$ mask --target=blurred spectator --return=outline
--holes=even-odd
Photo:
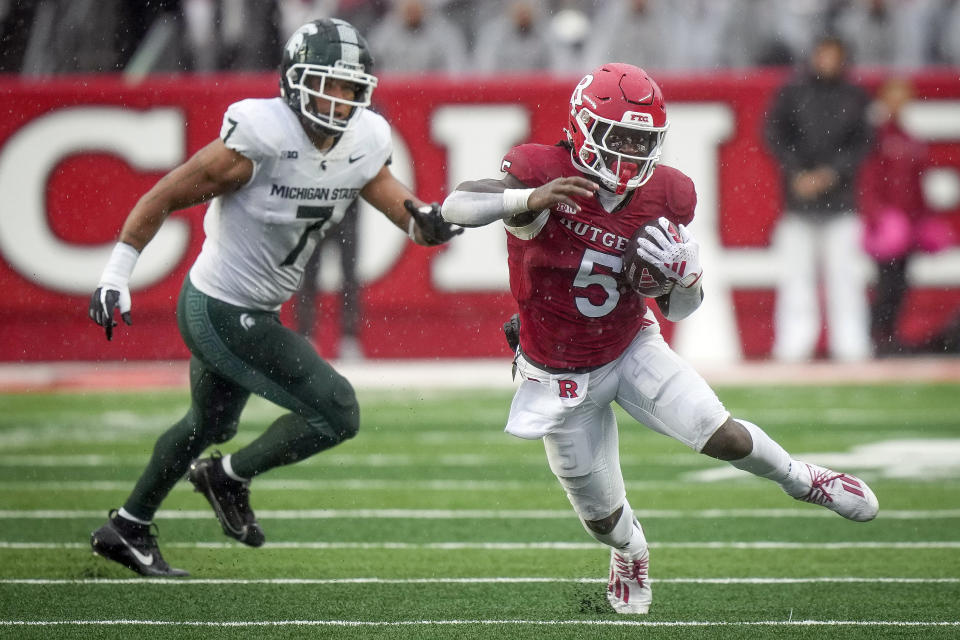
[[[369,41],[377,64],[378,72],[418,72],[427,71],[457,73],[465,70],[467,58],[466,45],[463,35],[456,26],[444,18],[435,8],[436,0],[395,0],[392,9],[370,33]]]
[[[558,69],[556,52],[552,44],[546,17],[539,3],[532,0],[511,0],[503,3],[502,12],[480,28],[474,53],[474,69],[481,73],[490,73],[498,71],[515,72]]]
[[[281,38],[279,29],[278,4],[275,0],[184,0],[188,39],[192,56],[192,69],[198,71],[227,70],[265,70],[278,68],[280,62]],[[312,18],[306,17],[284,33],[291,33],[299,26]],[[326,13],[315,17],[329,17]]]
[[[591,69],[611,60],[635,65],[643,68],[647,71],[668,68],[669,64],[671,4],[666,0],[609,0],[607,4],[599,11],[594,20],[593,32],[603,36],[590,39],[585,47],[583,69]]]
[[[7,73],[17,73],[21,71],[25,52],[35,18],[37,2],[26,0],[11,3],[7,0],[0,4],[0,72]]]
[[[726,29],[723,38],[722,60],[725,66],[740,68],[756,66],[786,66],[806,58],[815,34],[825,32],[828,21],[827,14],[828,4],[822,0],[803,0],[787,3],[777,0],[732,0],[729,9],[729,18],[725,24]]]
[[[835,0],[793,0],[786,2],[779,0],[766,0],[766,14],[770,20],[770,30],[772,34],[772,41],[789,53],[793,61],[803,63],[810,59],[821,34],[829,32],[829,22],[830,8]]]
[[[960,0],[934,0],[934,5],[931,10],[931,17],[929,33],[932,46],[931,58],[934,63],[952,65],[960,65],[960,22]]]
[[[40,0],[31,4],[35,5],[23,54],[21,72],[31,75],[77,72],[119,71],[130,65],[146,70],[175,71],[181,69],[181,43],[183,16],[180,0],[156,0],[152,2],[124,2],[120,0]],[[22,19],[23,9],[18,7],[9,13],[12,20]]]
[[[727,44],[725,38],[729,22],[735,18],[732,12],[736,4],[731,0],[674,0],[671,4],[671,18],[667,24],[671,32],[669,66],[674,69],[695,70],[711,70],[720,67],[725,59],[724,48]]]
[[[306,264],[300,287],[296,293],[293,310],[298,333],[314,342],[320,267],[323,252],[335,246],[338,254],[342,279],[339,292],[340,300],[340,337],[337,357],[342,360],[357,360],[363,357],[358,335],[361,314],[360,301],[360,287],[357,271],[358,224],[359,218],[357,204],[354,200],[339,224],[330,229],[317,245],[317,249]]]
[[[549,23],[549,36],[554,44],[555,66],[554,71],[558,74],[576,75],[577,71],[581,69],[583,63],[585,45],[590,39],[592,31],[592,23],[590,14],[575,1],[566,1],[558,4],[555,11],[551,12]]]
[[[855,210],[855,177],[870,146],[870,130],[866,119],[867,93],[846,79],[847,48],[841,40],[829,37],[821,39],[813,50],[808,66],[778,92],[767,115],[765,139],[781,167],[785,209],[774,234],[774,245],[781,264],[775,315],[774,357],[786,361],[801,361],[813,357],[821,326],[817,276],[822,275],[826,299],[830,357],[843,360],[867,359],[871,352],[865,273],[860,273],[860,221]]]
[[[858,65],[887,66],[902,68],[916,68],[925,64],[929,35],[924,27],[929,24],[931,12],[930,0],[850,0],[838,14],[834,23],[838,31],[850,45],[853,58]]]
[[[381,19],[389,7],[389,0],[275,0],[279,10],[280,33],[292,33],[301,23],[322,17],[336,17],[348,21],[362,32],[368,31]]]
[[[913,98],[913,87],[907,79],[894,77],[883,84],[869,113],[876,127],[876,142],[861,171],[861,214],[864,219],[864,248],[877,264],[877,281],[871,311],[871,326],[877,355],[889,355],[902,352],[903,348],[897,337],[898,321],[908,289],[907,270],[911,255],[917,251],[934,252],[946,248],[951,242],[951,228],[928,208],[924,200],[921,181],[924,170],[928,168],[929,154],[927,146],[909,134],[902,125],[902,109]]]
[[[652,69],[681,71],[792,64],[807,59],[816,33],[836,32],[850,42],[852,57],[857,65],[888,66],[911,69],[930,64],[960,65],[960,0],[567,0],[262,0],[157,0],[130,2],[119,0],[0,0],[0,70],[38,74],[123,70],[134,75],[154,72],[275,69],[280,34],[313,17],[341,17],[369,31],[383,72],[461,72],[471,70],[540,70],[576,74],[614,58]],[[516,31],[516,20],[530,24]],[[516,12],[533,14],[532,21]]]

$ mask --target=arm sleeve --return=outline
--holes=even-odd
[[[469,227],[482,226],[512,215],[504,206],[504,194],[500,192],[479,192],[455,190],[444,201],[442,205],[441,214],[445,221]]]
[[[691,315],[701,304],[703,299],[702,278],[696,284],[688,288],[677,286],[673,287],[669,294],[656,298],[658,305],[666,318],[674,322],[679,321]]]

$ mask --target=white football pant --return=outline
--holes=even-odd
[[[618,430],[612,405],[615,401],[641,424],[676,439],[699,452],[714,433],[728,419],[729,414],[709,385],[692,367],[671,350],[662,337],[651,311],[646,317],[653,322],[640,332],[624,353],[616,360],[588,373],[578,374],[550,374],[532,365],[520,355],[517,368],[523,379],[514,397],[506,429],[508,433],[530,439],[543,438],[550,468],[564,487],[575,510],[583,520],[598,520],[607,517],[625,502],[625,488],[619,461]]]

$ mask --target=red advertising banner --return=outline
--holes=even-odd
[[[65,77],[41,81],[0,79],[0,322],[0,362],[123,359],[178,359],[188,356],[176,330],[175,304],[181,283],[203,242],[203,206],[174,213],[138,263],[132,284],[134,326],[121,328],[111,344],[87,317],[88,300],[128,210],[157,179],[217,136],[225,108],[237,99],[277,95],[277,77],[269,74],[174,76],[130,84],[114,76]],[[682,354],[722,360],[765,357],[772,341],[773,259],[768,242],[780,209],[778,173],[760,137],[764,113],[777,86],[787,77],[781,72],[660,77],[672,123],[663,161],[688,173],[697,185],[699,200],[694,230],[704,250],[708,304],[689,320],[663,330]],[[501,225],[469,230],[445,248],[417,248],[375,211],[361,209],[359,256],[362,310],[360,338],[367,356],[385,358],[447,358],[507,356],[500,327],[515,309],[507,287],[505,236]],[[561,139],[574,78],[519,77],[502,80],[413,76],[381,78],[374,105],[394,125],[394,172],[426,200],[440,200],[461,180],[500,176],[500,158],[511,145],[526,141],[551,143]],[[936,167],[927,186],[943,214],[960,230],[960,79],[954,72],[915,75],[918,98],[909,109],[914,132],[931,143]],[[938,328],[960,307],[960,249],[917,259],[910,274],[915,284],[903,333],[915,337]],[[340,307],[329,290],[318,297],[318,347],[326,357],[336,356]],[[881,77],[867,76],[863,84],[874,89]]]

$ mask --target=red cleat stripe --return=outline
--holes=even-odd
[[[844,483],[843,486],[846,491],[864,499],[865,495],[861,490],[851,486]]]

